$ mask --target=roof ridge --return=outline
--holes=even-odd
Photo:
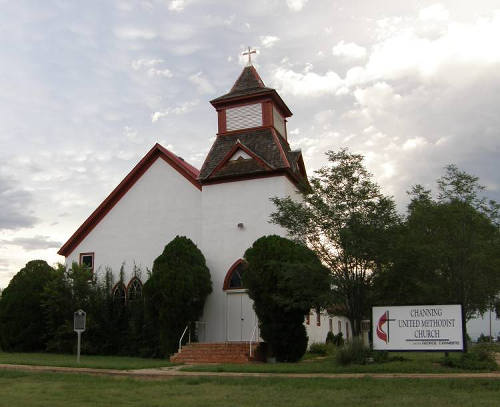
[[[58,254],[68,256],[75,248],[94,228],[121,199],[153,164],[159,158],[163,159],[197,188],[201,191],[201,185],[197,178],[199,172],[196,168],[167,149],[157,142],[148,152],[133,168],[113,190],[88,217],[59,250]]]

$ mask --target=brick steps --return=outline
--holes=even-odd
[[[249,344],[245,342],[226,342],[224,343],[193,343],[183,346],[182,350],[173,355],[170,359],[171,362],[180,363],[187,363],[191,364],[202,363],[247,363],[253,360],[256,360],[255,357],[250,358],[249,353]],[[258,345],[257,343],[252,345],[252,352],[254,357]]]

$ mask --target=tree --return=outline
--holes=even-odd
[[[45,346],[45,350],[53,352],[58,352],[71,353],[75,345],[75,335],[73,329],[73,313],[80,308],[87,312],[87,329],[85,337],[88,337],[93,328],[92,317],[93,312],[88,308],[92,297],[95,295],[96,283],[95,275],[85,266],[73,263],[70,269],[60,263],[56,268],[54,278],[46,284],[41,295],[41,305],[43,312],[43,317],[47,331],[47,336]],[[88,352],[89,340],[83,340],[83,350]],[[97,314],[104,311],[98,310]]]
[[[471,319],[477,312],[482,313],[491,308],[500,289],[500,233],[498,222],[497,204],[480,196],[480,192],[484,189],[478,182],[478,178],[461,171],[455,165],[448,165],[445,170],[445,175],[437,180],[438,190],[437,199],[433,198],[431,192],[420,185],[414,186],[410,192],[411,200],[401,236],[401,243],[392,268],[385,273],[377,283],[378,291],[390,301],[401,303],[458,303],[462,304],[466,320]]]
[[[3,292],[0,302],[0,342],[3,350],[12,351],[39,351],[45,349],[45,341],[48,335],[41,304],[42,294],[45,286],[55,278],[55,270],[42,260],[34,260],[29,262],[13,277],[8,286]]]
[[[289,197],[283,199],[277,198],[272,199],[277,209],[271,216],[271,221],[284,227],[294,239],[302,240],[313,249],[330,271],[333,279],[333,291],[332,304],[341,309],[350,321],[354,336],[360,335],[360,321],[369,314],[372,278],[374,274],[381,271],[390,262],[394,238],[393,229],[397,228],[400,220],[396,212],[392,198],[382,195],[379,187],[372,179],[372,175],[363,167],[363,156],[349,153],[345,148],[337,152],[332,151],[326,152],[330,164],[317,171],[310,181],[310,188],[302,188],[302,201],[298,202]]]
[[[260,238],[246,251],[244,256],[247,263],[247,267],[243,275],[243,283],[254,303],[254,308],[260,324],[260,330],[262,338],[271,345],[272,350],[278,360],[292,362],[301,358],[307,347],[307,335],[303,324],[305,315],[313,308],[320,308],[325,305],[326,300],[329,290],[329,275],[315,254],[309,249],[303,245],[281,237],[274,235]]]
[[[165,356],[174,353],[177,349],[179,339],[184,329],[188,324],[193,323],[201,316],[206,298],[212,292],[212,286],[209,269],[207,268],[204,256],[192,241],[185,237],[176,236],[165,248],[162,254],[155,259],[151,276],[144,286],[144,291],[146,299],[146,312],[147,319],[146,328],[150,334],[150,340],[153,351],[153,356]]]

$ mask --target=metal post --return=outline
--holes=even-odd
[[[77,363],[80,363],[80,358],[81,340],[81,331],[78,331],[77,334],[78,338],[77,345]]]

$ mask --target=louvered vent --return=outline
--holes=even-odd
[[[274,126],[279,133],[285,138],[286,136],[285,127],[285,123],[284,119],[279,113],[275,107],[273,105],[273,116]]]
[[[255,104],[232,108],[226,109],[226,127],[228,131],[257,127],[262,126],[262,107],[260,103],[259,104]]]

